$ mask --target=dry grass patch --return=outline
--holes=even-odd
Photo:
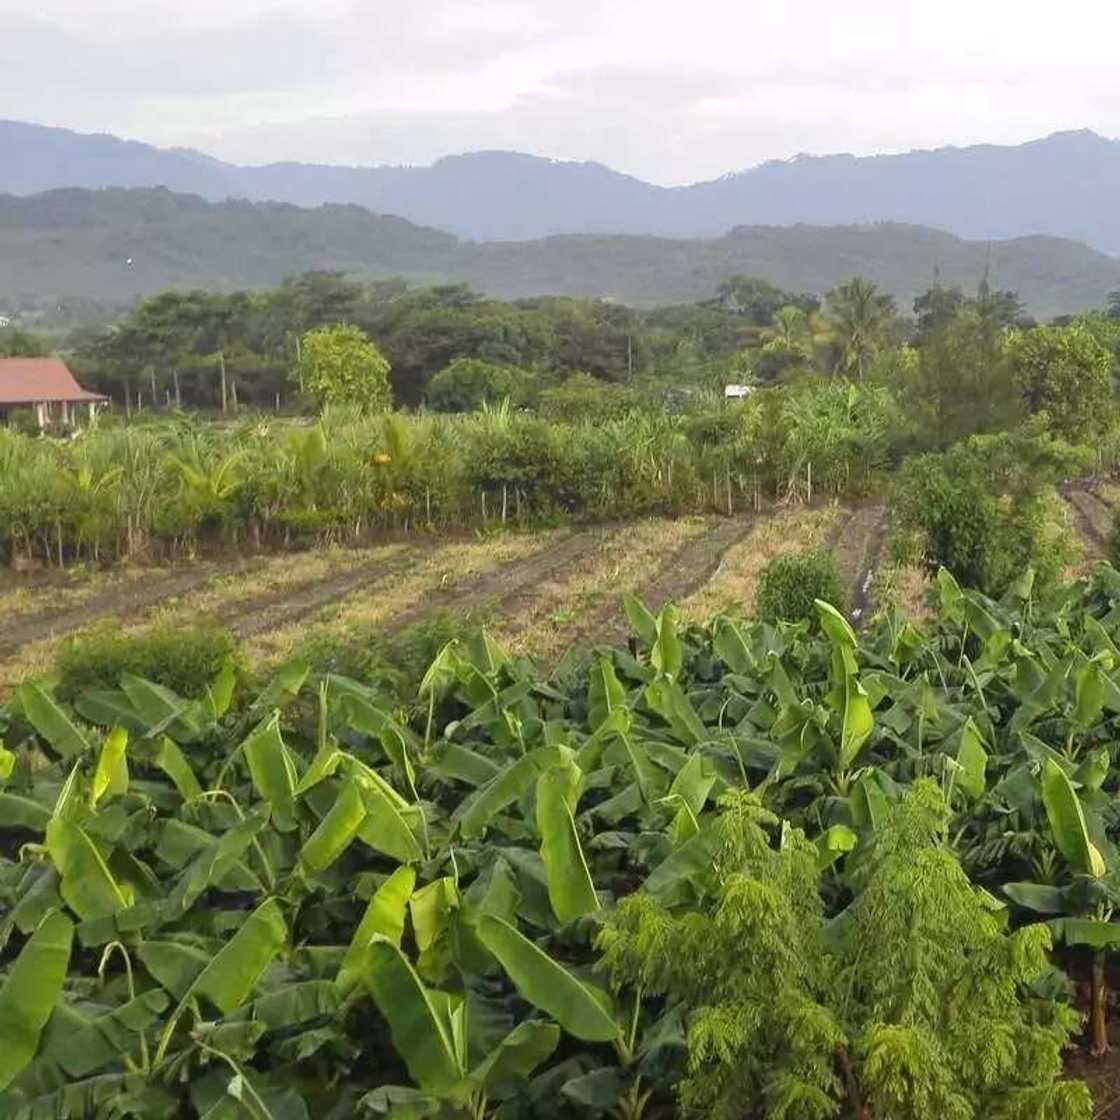
[[[268,665],[290,657],[299,645],[314,634],[326,631],[340,632],[352,626],[390,625],[394,617],[429,601],[433,610],[439,608],[441,593],[455,591],[473,579],[540,552],[564,535],[560,530],[533,535],[511,534],[480,540],[454,542],[417,556],[416,564],[391,581],[361,590],[319,611],[316,616],[255,636],[244,645],[251,665]]]
[[[711,521],[700,517],[671,520],[658,519],[638,522],[604,532],[592,551],[580,558],[579,563],[557,572],[538,583],[527,601],[517,603],[517,613],[496,624],[496,634],[512,650],[529,654],[549,662],[580,638],[593,637],[605,618],[612,620],[621,609],[619,600],[623,592],[639,592],[643,583],[678,549],[710,532]]]
[[[935,586],[935,582],[926,569],[918,565],[897,565],[883,568],[876,574],[874,586],[874,599],[882,612],[897,608],[912,622],[918,625],[933,619],[935,613],[926,598],[928,592]]]
[[[761,571],[770,560],[783,553],[804,551],[825,546],[832,531],[847,512],[844,506],[834,504],[815,508],[792,506],[759,518],[751,534],[743,541],[729,549],[712,579],[686,599],[680,607],[684,616],[693,621],[706,622],[718,614],[731,610],[741,612],[751,610]]]

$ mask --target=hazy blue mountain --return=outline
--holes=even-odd
[[[0,120],[0,192],[27,194],[63,187],[162,186],[219,201],[234,197],[316,206],[326,202],[358,205],[476,240],[516,240],[571,233],[647,234],[670,237],[712,237],[741,225],[840,224],[891,221],[936,227],[974,240],[1045,234],[1082,240],[1104,252],[1120,253],[1120,143],[1089,132],[1062,133],[1018,146],[983,145],[871,157],[838,155],[773,162],[710,182],[672,189],[651,185],[598,164],[556,161],[510,152],[484,152],[447,157],[425,167],[349,167],[288,163],[252,167],[231,165],[197,153]]]
[[[169,287],[260,288],[307,269],[339,269],[370,278],[398,276],[419,284],[466,281],[485,293],[509,297],[549,294],[587,295],[644,306],[711,298],[721,280],[737,273],[763,277],[786,289],[820,293],[859,272],[896,296],[903,309],[940,274],[941,281],[973,290],[988,267],[994,284],[1017,290],[1035,315],[1047,316],[1105,305],[1107,293],[1120,287],[1120,262],[1075,241],[1039,236],[988,243],[911,225],[884,223],[850,226],[741,227],[719,238],[674,239],[627,235],[569,235],[522,241],[473,242],[354,206],[328,205],[308,210],[283,203],[215,202],[162,189],[66,189],[25,197],[0,194],[0,310],[77,297],[118,304]]]

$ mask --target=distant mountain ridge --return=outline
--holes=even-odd
[[[675,239],[628,235],[567,235],[521,241],[472,242],[395,217],[380,216],[354,205],[329,205],[308,209],[277,202],[210,202],[198,196],[147,188],[68,189],[28,196],[0,195],[0,311],[78,297],[121,304],[169,287],[260,288],[309,269],[339,269],[370,278],[400,277],[418,284],[465,281],[484,293],[510,298],[552,294],[607,298],[639,306],[699,300],[713,296],[721,280],[738,273],[762,277],[786,289],[821,293],[858,272],[896,296],[903,310],[938,277],[972,291],[988,269],[996,285],[1017,290],[1033,314],[1044,317],[1103,306],[1109,292],[1120,287],[1120,262],[1077,242],[1040,235],[995,242],[965,240],[930,228],[894,223],[843,226],[739,227],[720,238]]]
[[[162,187],[219,201],[232,198],[286,202],[305,207],[327,203],[354,204],[477,241],[522,240],[561,234],[642,234],[675,238],[718,237],[741,225],[846,224],[887,221],[935,227],[971,239],[1000,239],[1041,234],[1083,241],[1105,253],[1120,254],[1120,143],[1088,131],[1060,133],[1017,146],[981,145],[865,157],[847,155],[803,156],[684,187],[658,187],[598,164],[552,160],[511,152],[480,152],[446,157],[424,167],[348,167],[290,162],[242,167],[195,152],[11,121],[0,121],[0,193],[25,195],[65,187]]]

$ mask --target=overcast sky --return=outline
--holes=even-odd
[[[658,183],[688,182],[803,152],[879,152],[983,141],[1016,142],[1075,127],[1120,136],[1120,4],[1113,0],[847,0],[371,0],[0,0],[0,116],[120,135],[165,145],[188,144],[236,162],[426,163],[447,153],[505,147],[568,159],[594,159]]]

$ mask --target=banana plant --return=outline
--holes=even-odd
[[[1047,759],[1040,776],[1041,794],[1053,842],[1064,861],[1068,879],[1064,884],[1020,882],[1005,884],[1004,891],[1016,904],[1036,913],[1053,915],[1047,922],[1056,939],[1070,946],[1083,946],[1091,949],[1090,1019],[1091,1053],[1098,1057],[1109,1051],[1106,1016],[1108,994],[1106,974],[1106,952],[1120,944],[1120,924],[1112,920],[1117,897],[1113,871],[1115,856],[1099,828],[1090,829],[1085,810],[1067,773],[1052,759]]]

